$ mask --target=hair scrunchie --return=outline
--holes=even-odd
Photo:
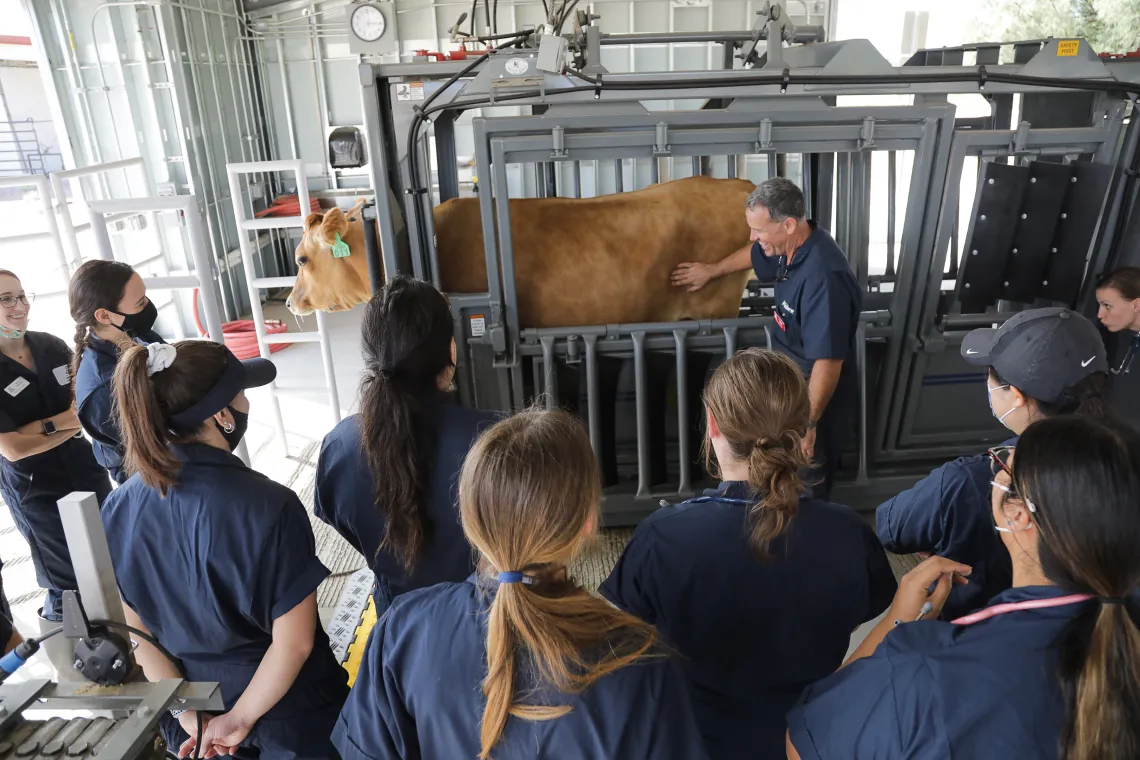
[[[151,343],[146,346],[147,354],[147,371],[148,377],[156,373],[167,369],[175,360],[177,353],[177,349],[173,345],[165,343]]]

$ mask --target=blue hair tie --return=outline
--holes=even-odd
[[[533,580],[526,577],[522,571],[505,571],[498,573],[497,578],[500,584],[508,584],[517,583],[530,584]]]

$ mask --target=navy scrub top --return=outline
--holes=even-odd
[[[441,584],[402,595],[373,628],[356,681],[332,737],[343,760],[453,760],[478,757],[480,749],[480,723],[485,705],[481,685],[486,673],[486,615],[493,590],[471,576],[466,582]],[[496,760],[703,760],[707,757],[698,734],[681,672],[675,662],[664,656],[647,659],[604,676],[579,695],[563,695],[535,686],[532,680],[520,675],[516,698],[531,703],[571,705],[573,711],[553,720],[529,721],[509,716],[504,733],[490,754]]]
[[[106,473],[98,464],[87,440],[78,434],[55,448],[12,462],[0,458],[0,489],[18,528],[29,544],[38,582],[41,588],[63,590],[77,587],[56,501],[72,491],[92,491],[101,502],[112,489]],[[65,342],[48,333],[29,331],[25,337],[37,371],[32,371],[10,358],[0,355],[0,433],[15,432],[20,426],[64,412],[71,406],[70,377],[71,351]]]
[[[785,256],[767,257],[759,243],[754,243],[751,252],[753,269],[761,282],[775,282],[775,325],[771,331],[774,349],[791,357],[800,367],[805,377],[810,377],[815,361],[821,359],[844,359],[835,395],[842,401],[852,400],[857,386],[855,339],[862,307],[862,294],[846,257],[828,232],[809,221],[812,232],[795,254],[791,266],[787,265]]]
[[[115,343],[99,338],[92,334],[84,351],[75,377],[75,396],[78,416],[83,427],[92,440],[96,459],[119,485],[126,481],[128,474],[122,469],[123,443],[117,420],[112,410],[113,396],[111,382],[121,352]],[[135,341],[141,344],[160,343],[164,340],[154,331],[143,331]]]
[[[375,599],[379,616],[396,596],[410,590],[448,581],[461,581],[474,571],[475,557],[462,531],[458,513],[457,479],[466,455],[477,436],[499,417],[494,413],[463,407],[455,403],[454,394],[440,392],[427,412],[433,415],[438,432],[434,464],[430,472],[424,507],[424,539],[413,572],[409,575],[399,560],[389,551],[379,549],[385,533],[385,514],[376,508],[372,490],[373,484],[361,438],[361,420],[357,414],[341,421],[324,439],[318,461],[313,513],[332,527],[367,560],[376,577]],[[421,424],[433,424],[433,420],[424,420]]]
[[[834,671],[843,661],[855,628],[888,608],[898,587],[886,557],[871,528],[848,507],[803,497],[788,530],[770,544],[774,562],[762,562],[754,556],[746,538],[747,483],[728,482],[696,499],[660,509],[642,522],[600,592],[604,597],[657,627],[663,637],[678,648],[686,671],[700,730],[712,759],[783,757],[786,713],[808,684]]]
[[[311,595],[330,573],[316,557],[315,541],[305,509],[294,492],[246,466],[235,455],[204,443],[172,447],[182,464],[177,482],[164,498],[135,475],[108,497],[102,508],[102,518],[121,595],[163,646],[180,659],[188,681],[219,681],[226,709],[230,710],[247,687],[272,641],[272,623]],[[333,703],[341,705],[347,693],[347,674],[335,660],[327,636],[317,621],[312,651],[289,691],[253,728],[285,719],[301,719]]]
[[[872,656],[857,661],[810,687],[787,717],[791,739],[802,760],[830,760],[844,758],[931,760],[963,757],[971,760],[1050,759],[1058,757],[1058,739],[1066,714],[1056,670],[1055,640],[1068,622],[1095,601],[1065,606],[1009,612],[966,627],[934,620],[903,624],[889,633]],[[992,600],[992,605],[1056,597],[1072,593],[1053,587],[1021,587],[1004,591]]]
[[[886,550],[900,554],[926,552],[946,557],[973,567],[966,585],[955,585],[940,616],[948,621],[986,605],[989,600],[1012,585],[1012,569],[1009,555],[994,529],[991,501],[991,463],[987,454],[958,458],[940,467],[914,486],[880,505],[876,512],[877,532]],[[1005,442],[1002,446],[1016,446],[1017,437]]]

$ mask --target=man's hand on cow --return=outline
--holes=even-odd
[[[671,275],[671,284],[675,287],[681,287],[686,288],[688,292],[694,292],[700,290],[713,276],[713,266],[697,262],[686,262],[677,265]]]

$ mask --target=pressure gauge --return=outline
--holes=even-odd
[[[386,20],[380,9],[373,5],[361,5],[352,11],[351,18],[351,29],[354,35],[364,42],[375,42],[383,36],[386,28]]]

